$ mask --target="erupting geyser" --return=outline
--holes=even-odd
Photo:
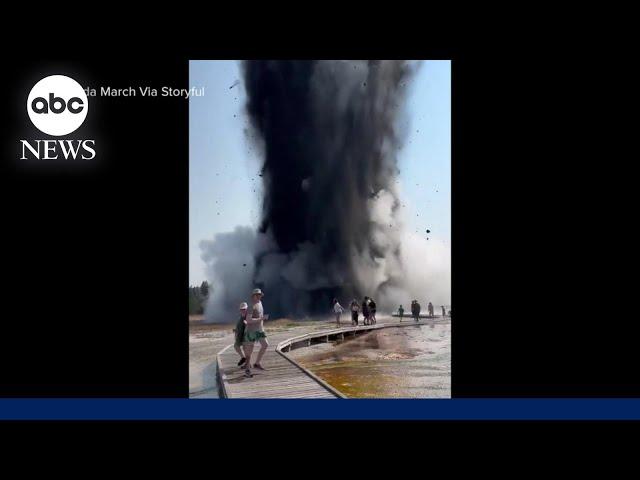
[[[218,235],[214,241],[203,243],[203,255],[213,287],[207,315],[211,319],[234,311],[254,285],[265,290],[265,308],[272,317],[285,316],[297,317],[328,312],[333,297],[338,297],[345,307],[352,297],[373,296],[381,307],[396,301],[396,293],[404,291],[402,230],[397,213],[400,205],[395,187],[398,170],[396,155],[402,140],[398,127],[398,115],[402,112],[407,84],[418,64],[404,61],[265,61],[243,62],[244,84],[247,94],[246,111],[262,154],[261,173],[264,193],[259,231],[238,227],[234,233]]]

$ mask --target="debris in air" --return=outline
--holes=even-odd
[[[240,83],[240,80],[237,80],[228,88],[231,89],[236,86]]]

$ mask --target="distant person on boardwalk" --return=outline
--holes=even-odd
[[[404,310],[401,304],[398,309],[399,318],[401,323],[403,318],[404,312]]]
[[[341,316],[344,310],[342,306],[340,304],[337,299],[334,298],[333,303],[333,309],[336,316],[336,321],[338,326],[340,326],[341,322],[340,323]]]
[[[434,318],[434,307],[432,303],[430,302],[429,302],[427,307],[430,320],[429,325],[430,323],[430,327],[433,329],[435,325]]]
[[[370,299],[369,300],[370,320],[371,325],[372,324],[376,324],[376,311],[377,307],[375,302],[372,298]]]
[[[411,308],[412,314],[412,315],[417,323],[418,322],[420,313],[421,307],[417,300],[413,300]]]
[[[363,324],[365,325],[369,325],[370,321],[370,314],[369,305],[368,303],[369,297],[365,296],[363,301],[362,304]]]
[[[446,316],[446,312],[445,307],[444,305],[441,306],[442,312],[442,317],[444,318]]]
[[[237,365],[242,366],[246,362],[246,358],[242,346],[245,330],[245,325],[244,321],[246,317],[248,306],[246,302],[242,302],[239,308],[240,312],[240,316],[233,331],[235,335],[234,348],[237,353],[241,356],[241,358]]]
[[[263,324],[264,318],[264,312],[261,300],[263,292],[258,288],[253,290],[251,299],[252,305],[247,314],[245,321],[244,348],[246,359],[245,372],[245,376],[251,377],[251,357],[253,350],[255,341],[260,342],[261,347],[257,357],[256,363],[252,366],[260,370],[266,370],[260,363],[268,347],[268,343]]]
[[[359,314],[360,306],[357,300],[353,299],[350,305],[351,313],[352,323],[354,326],[358,326],[358,318]]]

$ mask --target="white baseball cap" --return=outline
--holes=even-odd
[[[248,304],[246,302],[242,302],[239,307],[240,310],[244,309],[248,309]]]
[[[264,295],[260,288],[257,288],[253,290],[252,295],[257,295],[255,294]]]

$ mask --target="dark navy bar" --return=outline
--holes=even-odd
[[[330,420],[492,420],[609,420],[640,419],[640,399],[441,399],[419,400],[396,399],[346,400],[251,400],[127,399],[0,399],[0,420],[252,420],[256,419],[275,420]]]

